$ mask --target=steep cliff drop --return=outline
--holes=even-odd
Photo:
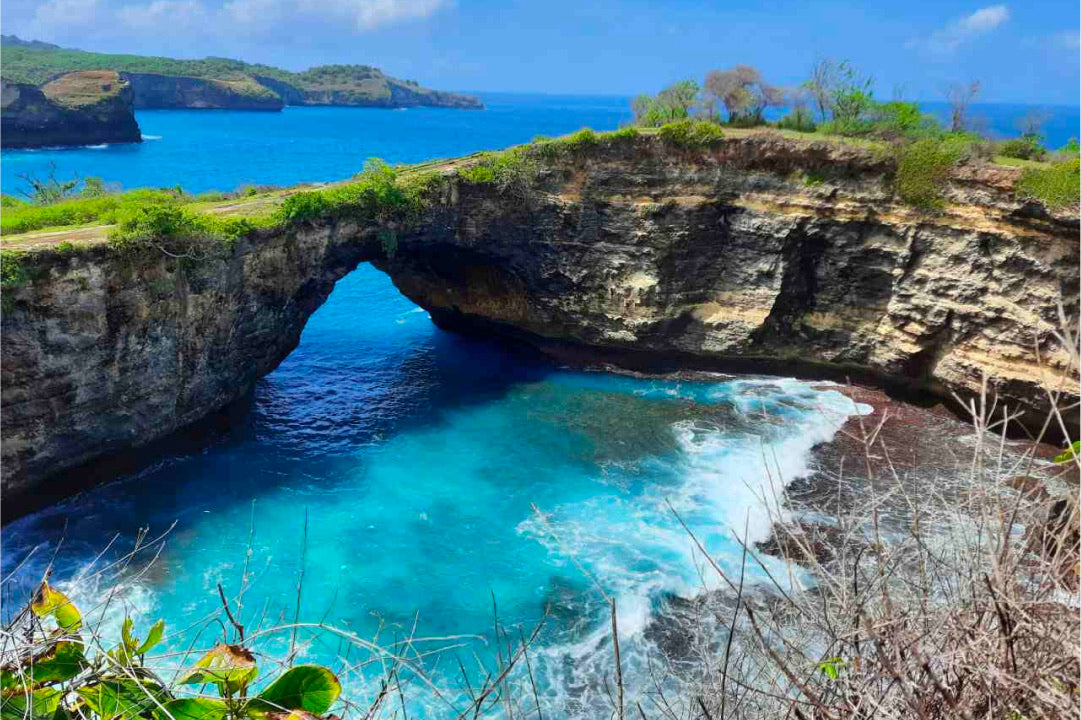
[[[141,142],[141,136],[133,109],[133,94],[131,86],[116,73],[109,71],[87,71],[64,75],[39,88],[32,85],[0,80],[0,145],[11,148]]]
[[[929,393],[948,401],[976,396],[985,384],[1031,428],[1040,429],[1048,411],[1047,387],[1062,389],[1067,404],[1077,399],[1078,373],[1056,336],[1061,306],[1075,325],[1078,305],[1078,218],[1075,210],[1050,211],[1038,202],[1015,197],[1017,169],[978,163],[955,168],[936,212],[917,212],[895,196],[890,156],[836,143],[791,141],[767,134],[727,138],[706,148],[685,148],[655,136],[622,135],[591,143],[535,148],[516,176],[465,171],[484,159],[451,161],[435,168],[419,211],[364,220],[353,211],[332,212],[248,235],[219,256],[190,264],[155,252],[134,260],[98,243],[66,254],[49,249],[61,235],[27,240],[31,280],[4,293],[2,364],[3,492],[6,499],[33,492],[61,471],[103,455],[144,445],[225,406],[245,394],[292,351],[309,316],[358,262],[371,261],[443,326],[510,335],[566,357],[650,368],[700,367],[758,373],[861,378]],[[1076,412],[1064,422],[1076,430]]]

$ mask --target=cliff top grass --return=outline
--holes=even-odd
[[[82,107],[92,105],[119,96],[126,84],[115,71],[87,71],[72,73],[62,76],[46,84],[41,88],[44,95],[54,102],[69,107]]]
[[[530,143],[503,150],[391,168],[377,161],[353,178],[327,185],[192,195],[175,188],[76,197],[51,204],[35,205],[5,197],[0,222],[0,246],[7,251],[27,251],[107,243],[121,237],[128,243],[141,232],[152,236],[155,223],[162,224],[164,234],[190,232],[200,237],[231,242],[249,232],[331,216],[377,217],[382,214],[416,210],[432,180],[452,174],[469,183],[495,183],[503,190],[522,192],[530,186],[541,163],[554,157],[636,141],[640,137],[657,137],[668,147],[681,150],[704,150],[726,141],[758,137],[849,146],[865,151],[870,159],[892,152],[896,163],[895,189],[902,200],[921,210],[934,210],[941,205],[940,189],[955,165],[967,157],[968,146],[962,137],[942,141],[926,139],[897,148],[881,141],[761,128],[722,128],[710,123],[685,120],[654,128],[627,128],[602,134],[587,129],[559,138],[537,138]],[[1017,195],[1041,200],[1054,209],[1077,203],[1078,163],[1074,161],[1059,164],[1026,162],[1018,173]]]

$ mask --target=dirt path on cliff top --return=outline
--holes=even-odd
[[[81,226],[55,227],[0,237],[0,245],[3,249],[28,251],[49,249],[63,242],[84,245],[103,243],[107,241],[112,225],[85,225]],[[184,205],[187,209],[227,216],[253,216],[272,211],[281,205],[286,197],[301,192],[328,188],[351,183],[351,179],[328,183],[310,183],[298,185],[254,197],[211,203],[192,202]],[[458,158],[434,160],[408,166],[402,170],[405,175],[421,172],[438,172],[445,173],[474,162],[481,153],[475,153]]]

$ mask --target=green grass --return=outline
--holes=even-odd
[[[1075,158],[1053,164],[1050,168],[1027,168],[1016,184],[1015,191],[1019,197],[1039,199],[1052,209],[1078,206],[1081,192],[1081,160]]]
[[[152,205],[166,205],[181,204],[188,201],[188,197],[171,190],[157,190],[145,189],[101,197],[72,199],[48,205],[34,205],[17,200],[22,204],[8,204],[10,200],[5,200],[4,211],[0,219],[0,233],[4,236],[48,228],[69,227],[90,224],[114,224],[119,214],[132,209]]]

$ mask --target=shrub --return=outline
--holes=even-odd
[[[816,129],[816,124],[813,118],[813,113],[807,108],[795,108],[777,123],[778,129],[786,129],[801,132],[814,132]]]
[[[1050,168],[1027,168],[1016,184],[1015,191],[1018,196],[1042,200],[1051,210],[1078,205],[1081,192],[1081,159],[1076,158],[1056,163]]]
[[[0,194],[0,208],[15,208],[26,207],[29,203],[18,198],[8,195]]]
[[[1007,157],[1025,160],[1041,160],[1047,155],[1047,151],[1039,141],[1039,137],[1032,135],[1026,135],[1018,138],[1003,141],[997,144],[996,149],[998,154]]]
[[[722,130],[717,124],[700,121],[684,120],[663,125],[660,129],[659,135],[664,142],[680,147],[690,148],[695,147],[708,147],[721,140],[725,136]]]
[[[125,211],[119,216],[116,226],[109,234],[109,247],[123,253],[133,253],[154,249],[174,257],[192,259],[204,257],[214,250],[216,244],[207,241],[218,239],[214,225],[206,216],[197,215],[177,206],[169,205],[152,205]]]
[[[83,182],[83,187],[78,196],[85,198],[97,198],[105,196],[108,192],[104,182],[100,177],[87,177]]]
[[[488,163],[481,162],[477,164],[459,169],[458,174],[460,177],[468,182],[476,184],[490,183],[495,182],[496,178],[494,168]]]
[[[280,210],[281,218],[288,223],[309,222],[326,214],[330,207],[330,204],[325,196],[319,192],[306,191],[297,193],[286,197]]]
[[[942,138],[927,138],[900,145],[897,151],[897,167],[894,188],[903,201],[920,209],[929,210],[941,205],[941,187],[946,183],[950,170],[971,152],[971,138],[950,135]]]
[[[582,148],[589,147],[596,145],[599,141],[597,133],[590,128],[585,127],[565,138],[563,142],[569,146]]]
[[[28,279],[28,275],[26,270],[21,261],[21,255],[12,251],[0,250],[0,287],[5,288],[18,286],[26,283]]]

